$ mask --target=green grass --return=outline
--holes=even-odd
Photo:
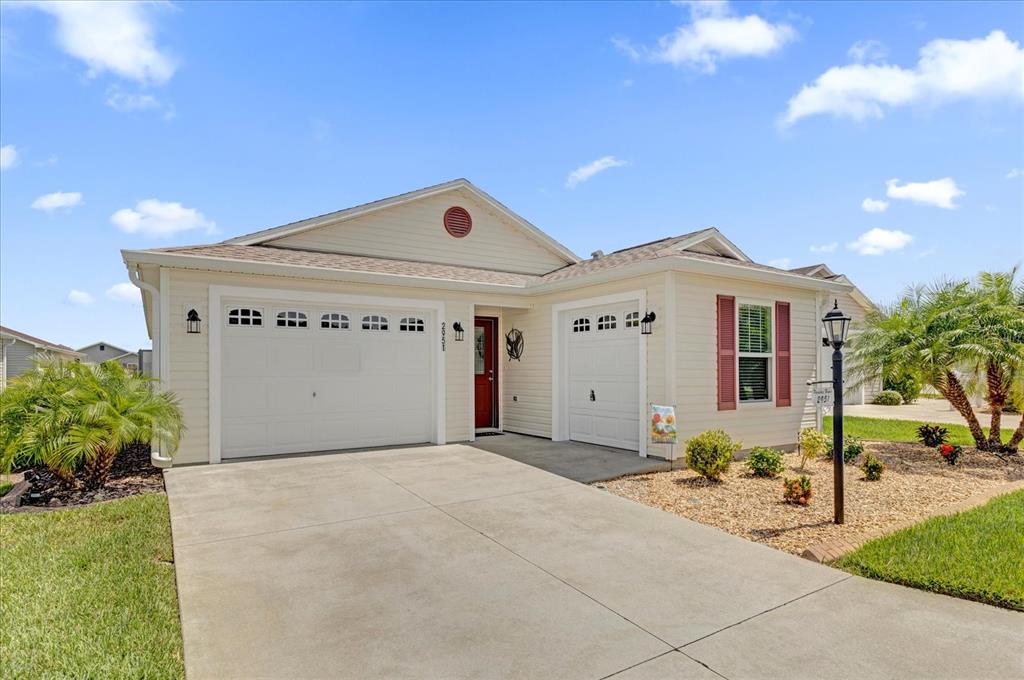
[[[860,439],[880,441],[917,442],[917,429],[924,423],[920,421],[894,420],[853,416],[844,416],[844,435],[849,435]],[[949,430],[949,442],[960,446],[974,446],[974,441],[966,425],[938,423]],[[832,417],[827,415],[824,419],[823,430],[828,436],[832,434]],[[1005,428],[1002,431],[1004,443],[1012,434],[1013,430]],[[987,435],[988,428],[983,428]]]
[[[922,523],[868,543],[833,564],[838,567],[863,576],[995,605],[1024,611],[1024,571],[1021,567],[1021,557],[1024,553],[1024,490],[995,498],[983,506],[954,515],[929,519]]]
[[[0,515],[0,648],[2,652],[0,678],[183,678],[183,659],[167,503],[163,494],[147,494],[79,508],[52,512]]]
[[[14,484],[8,481],[0,481],[0,498],[13,488]]]

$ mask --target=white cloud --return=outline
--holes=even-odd
[[[162,84],[169,80],[175,72],[177,65],[167,52],[156,45],[154,38],[153,12],[161,3],[109,2],[35,2],[31,5],[57,18],[57,41],[62,50],[88,65],[87,75],[92,78],[108,71],[122,77],[145,83]]]
[[[768,261],[767,265],[781,269],[790,269],[791,259],[786,257],[773,259]]]
[[[162,107],[160,101],[154,96],[150,94],[127,93],[117,88],[112,88],[107,95],[106,104],[115,110],[121,112],[132,112]]]
[[[825,114],[857,120],[882,117],[888,108],[918,103],[937,104],[957,99],[1009,97],[1015,99],[1024,98],[1024,51],[1017,42],[1010,41],[1002,31],[994,31],[984,38],[971,40],[933,40],[922,47],[917,65],[910,69],[888,64],[852,64],[830,68],[811,85],[805,85],[800,92],[789,100],[787,111],[780,121],[782,125],[790,125],[804,117]]]
[[[926,182],[910,182],[901,186],[898,179],[887,180],[887,196],[894,199],[902,199],[927,204],[946,209],[954,209],[958,207],[953,201],[959,197],[965,195],[965,192],[958,188],[952,178],[948,177]]]
[[[1006,179],[1013,179],[1024,175],[1020,168],[1012,168],[1005,176]]]
[[[571,189],[588,180],[597,174],[611,168],[623,166],[628,162],[617,159],[613,156],[605,156],[580,167],[569,173],[565,186]]]
[[[831,253],[836,251],[838,247],[838,242],[827,243],[829,244],[817,245],[813,245],[809,247],[810,252],[819,253]]]
[[[181,232],[196,229],[203,229],[210,233],[216,230],[215,223],[193,208],[187,208],[176,202],[165,202],[155,199],[146,199],[138,202],[134,208],[123,208],[114,213],[109,220],[122,231],[129,233],[140,233],[154,237],[169,237]]]
[[[136,303],[141,302],[141,291],[133,284],[127,282],[123,282],[114,285],[107,289],[106,296],[111,299],[119,301],[130,302]]]
[[[692,68],[708,74],[715,72],[719,60],[747,57],[764,57],[778,51],[786,44],[796,38],[796,32],[790,25],[783,23],[771,23],[756,15],[734,16],[727,2],[689,2],[680,4],[689,6],[691,22],[680,26],[673,32],[660,38],[654,47],[636,47],[625,38],[613,38],[613,44],[634,60],[645,60],[657,63],[668,63],[674,66]]]
[[[849,49],[847,53],[850,59],[857,63],[863,63],[883,60],[888,55],[888,51],[883,42],[873,39],[859,41],[853,44]]]
[[[0,148],[0,170],[5,170],[14,167],[18,161],[18,153],[16,147],[13,145],[5,145]]]
[[[56,210],[66,208],[70,208],[81,203],[82,199],[82,194],[78,192],[67,192],[57,191],[38,197],[31,205],[32,208],[51,213]]]
[[[89,305],[93,303],[94,299],[92,295],[86,292],[74,289],[68,293],[67,299],[70,302],[77,305]]]
[[[866,198],[862,202],[861,207],[863,211],[873,213],[885,212],[888,207],[889,203],[886,201],[878,199]]]
[[[901,249],[913,241],[913,237],[903,231],[874,228],[863,234],[856,240],[847,244],[847,248],[862,255],[881,255],[887,252]]]

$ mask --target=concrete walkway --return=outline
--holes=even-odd
[[[844,406],[844,415],[875,418],[966,425],[962,416],[950,406],[946,400],[928,399],[918,399],[915,403],[896,406],[887,406],[871,404]],[[1001,420],[1001,429],[1013,429],[1019,425],[1021,416],[1003,412]],[[990,415],[986,413],[976,412],[979,422],[987,430],[990,420]]]
[[[305,457],[175,469],[166,471],[188,678],[614,678],[636,680],[650,678],[1018,678],[1023,676],[1024,615],[857,578],[466,445]]]
[[[510,433],[480,437],[468,445],[586,484],[613,479],[621,476],[669,470],[669,462],[653,457],[644,458],[632,451],[571,441],[554,442],[548,439]],[[684,465],[681,461],[676,463],[677,467]]]

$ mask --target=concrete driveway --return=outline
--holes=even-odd
[[[193,678],[619,678],[967,678],[1024,677],[1024,615],[857,578],[709,528],[473,447],[451,446],[330,455],[173,469],[166,472],[188,677]]]

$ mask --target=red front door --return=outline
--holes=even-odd
[[[475,428],[497,427],[497,394],[498,380],[496,360],[497,356],[497,319],[486,317],[476,317],[474,331],[474,362]]]

